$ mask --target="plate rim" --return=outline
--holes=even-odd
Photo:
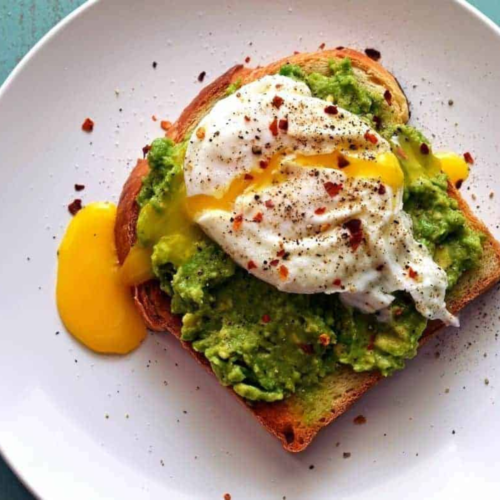
[[[82,4],[52,27],[23,57],[11,72],[0,87],[0,101],[5,98],[6,94],[15,83],[17,78],[37,55],[42,48],[56,36],[59,32],[68,27],[79,17],[88,10],[102,3],[102,0],[87,0]],[[43,499],[40,492],[35,488],[27,474],[22,471],[21,467],[4,445],[0,441],[0,456],[8,466],[10,470],[34,498]],[[449,2],[456,5],[465,10],[472,16],[476,17],[487,28],[491,30],[500,38],[500,25],[497,24],[485,14],[477,7],[473,5],[466,0],[446,0]]]
[[[38,53],[44,45],[52,39],[56,34],[69,25],[86,11],[101,2],[101,0],[88,0],[57,23],[27,52],[15,67],[4,82],[0,87],[0,102],[10,88],[15,82],[18,76],[30,62]],[[4,445],[0,441],[0,456],[19,481],[28,491],[34,498],[42,499],[40,494],[27,476],[15,462]]]

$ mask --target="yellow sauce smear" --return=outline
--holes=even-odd
[[[327,168],[340,170],[349,177],[380,179],[382,183],[386,184],[394,189],[400,188],[404,182],[404,174],[395,155],[389,152],[378,155],[375,160],[367,160],[351,157],[345,157],[350,164],[343,168],[339,168],[339,152],[334,153],[308,156],[298,155],[293,160],[294,164],[306,167]],[[279,171],[284,155],[274,155],[265,169],[259,168],[253,170],[250,174],[240,176],[232,181],[228,189],[223,192],[221,196],[196,195],[186,200],[187,212],[193,217],[206,210],[215,210],[232,211],[236,198],[245,192],[256,192],[270,184],[283,182],[287,176]]]
[[[459,185],[469,177],[469,166],[463,157],[455,153],[445,152],[441,153],[436,153],[435,156],[441,163],[441,170],[447,174],[451,183],[455,185]]]
[[[57,283],[57,305],[61,319],[70,333],[87,347],[99,353],[125,354],[138,347],[146,335],[146,328],[135,306],[129,289],[122,281],[114,240],[114,228],[116,216],[116,206],[106,203],[94,203],[81,210],[71,221],[59,249]]]

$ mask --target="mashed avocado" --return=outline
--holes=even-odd
[[[390,109],[383,97],[371,91],[360,84],[354,72],[350,59],[346,58],[338,62],[330,61],[329,66],[330,76],[315,72],[307,74],[298,66],[288,64],[283,66],[280,71],[281,75],[288,76],[306,83],[314,96],[323,99],[329,99],[335,104],[355,114],[363,116],[378,128],[388,126],[390,122]]]
[[[236,81],[228,86],[226,90],[226,96],[228,96],[234,93],[240,88],[242,84],[241,79],[237,79]]]
[[[164,203],[168,203],[168,194],[175,188],[175,184],[174,180],[180,178],[182,173],[182,160],[184,156],[186,147],[185,143],[176,144],[170,139],[163,138],[154,140],[148,155],[148,160],[151,170],[150,174],[143,180],[143,187],[137,199],[138,203],[141,208],[149,202],[157,210],[163,209]]]
[[[481,259],[484,236],[468,226],[466,219],[459,209],[457,201],[447,195],[448,186],[446,174],[440,171],[438,163],[429,148],[429,154],[421,154],[421,143],[429,144],[425,137],[419,132],[409,126],[401,126],[394,129],[393,148],[399,159],[405,175],[406,187],[404,194],[404,210],[411,215],[413,222],[413,230],[415,238],[427,246],[437,263],[446,271],[448,279],[448,289],[452,288],[464,272],[473,267]]]
[[[163,290],[172,297],[172,311],[183,317],[182,338],[206,356],[220,381],[248,400],[278,401],[298,391],[316,386],[326,375],[333,374],[344,365],[357,371],[378,370],[385,376],[403,367],[404,361],[416,355],[419,339],[428,322],[416,311],[411,297],[398,293],[390,309],[388,322],[380,322],[375,315],[367,315],[342,304],[337,295],[316,294],[312,295],[286,294],[257,279],[236,265],[217,245],[180,217],[172,217],[172,212],[184,190],[182,168],[185,145],[175,145],[168,139],[157,139],[147,157],[152,169],[138,198],[141,209],[137,229],[140,244],[153,249],[152,264]],[[281,74],[306,81],[315,96],[330,99],[353,112],[369,118],[383,117],[384,135],[390,138],[405,174],[404,208],[412,216],[415,238],[427,246],[440,266],[446,270],[451,288],[464,272],[480,260],[482,252],[482,236],[469,227],[456,202],[447,195],[447,180],[432,153],[422,154],[421,145],[430,143],[417,131],[409,127],[392,127],[385,102],[360,85],[352,70],[350,60],[330,64],[331,75],[305,74],[300,68],[289,65],[282,67]],[[172,226],[171,219],[180,219]]]

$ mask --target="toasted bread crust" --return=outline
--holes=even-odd
[[[272,63],[267,66],[256,68],[252,70],[239,65],[233,67],[201,91],[185,109],[178,119],[169,130],[167,135],[176,142],[182,141],[193,128],[210,110],[217,101],[225,95],[228,85],[240,81],[242,85],[250,83],[265,76],[278,73],[282,66],[286,64],[292,64],[300,66],[307,72],[318,72],[326,75],[329,70],[329,61],[334,60],[341,60],[347,57],[351,60],[353,69],[359,79],[374,92],[383,95],[387,89],[391,95],[391,109],[395,122],[403,124],[409,120],[409,109],[406,97],[396,78],[381,65],[360,52],[347,48],[339,48],[313,53],[295,54]]]
[[[192,102],[184,109],[179,118],[168,131],[167,135],[176,142],[182,141],[187,134],[201,119],[204,115],[208,113],[215,103],[222,98],[225,94],[229,85],[238,81],[241,81],[252,71],[242,65],[235,65],[218,78],[213,82],[202,89]]]
[[[319,392],[328,405],[318,418],[310,422],[305,416],[310,410],[306,402],[297,395],[280,402],[251,404],[238,396],[230,389],[268,430],[280,440],[287,451],[296,452],[304,450],[321,429],[336,419],[367,391],[383,378],[379,373],[356,373],[346,367],[326,380]],[[394,77],[378,64],[360,53],[349,49],[335,49],[312,54],[299,54],[278,61],[266,67],[251,70],[236,65],[203,90],[185,110],[167,134],[175,141],[183,140],[215,103],[224,96],[228,85],[240,79],[245,84],[269,74],[276,73],[284,63],[298,64],[308,70],[325,71],[329,60],[350,57],[356,70],[364,74],[364,80],[391,92],[394,106],[394,117],[397,122],[404,123],[408,120],[409,112],[404,94]],[[460,208],[472,226],[486,235],[483,259],[480,268],[463,276],[447,300],[449,311],[456,313],[500,280],[500,245],[493,237],[483,223],[476,218],[455,187],[449,184],[449,195],[457,199]],[[135,229],[139,211],[136,199],[142,185],[142,179],[148,172],[147,161],[140,159],[123,188],[119,204],[115,233],[115,237],[120,263],[124,261],[136,238]],[[181,331],[181,319],[170,313],[170,298],[160,290],[157,281],[150,281],[133,289],[135,302],[148,327],[155,331],[167,331],[180,339]],[[443,326],[439,321],[432,321],[428,326],[421,340],[422,345]],[[183,346],[211,373],[210,365],[204,356],[194,351],[190,343],[182,342]]]

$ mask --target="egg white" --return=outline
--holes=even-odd
[[[282,154],[280,170],[287,180],[252,191],[245,191],[236,198],[232,211],[208,209],[196,214],[196,223],[239,264],[258,278],[285,292],[294,293],[340,293],[344,302],[366,313],[382,312],[392,303],[395,291],[405,291],[411,295],[419,312],[427,318],[456,324],[456,319],[446,310],[445,297],[447,282],[446,274],[433,260],[426,247],[414,240],[411,219],[402,209],[403,187],[381,189],[381,179],[349,177],[339,170],[298,164],[295,156],[325,154],[339,151],[348,156],[374,160],[378,154],[390,152],[390,145],[360,117],[340,108],[336,114],[325,113],[327,102],[313,97],[305,84],[283,76],[267,76],[241,88],[238,92],[217,103],[203,119],[190,140],[185,157],[184,170],[187,195],[221,196],[235,178],[255,170],[260,158]],[[359,220],[364,241],[354,249],[348,221]],[[269,125],[274,119],[287,121],[287,130],[273,135]],[[343,187],[334,197],[324,187],[330,183]],[[234,219],[241,216],[241,225],[235,230]],[[377,142],[366,139],[367,131]],[[276,106],[276,95],[283,101]]]

